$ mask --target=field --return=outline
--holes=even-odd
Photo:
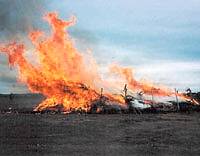
[[[74,155],[81,156],[88,155],[90,156],[105,155],[111,156],[136,155],[200,155],[200,114],[196,113],[186,114],[177,113],[161,114],[142,114],[144,115],[126,114],[98,115],[92,114],[84,115],[74,114],[66,115],[58,114],[54,115],[46,114],[21,114],[11,113],[9,114],[0,114],[0,156],[65,156]]]

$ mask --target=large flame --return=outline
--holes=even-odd
[[[57,13],[48,13],[45,18],[51,26],[52,30],[50,35],[45,35],[45,33],[41,31],[34,31],[29,34],[30,39],[35,48],[34,52],[37,54],[38,60],[38,64],[33,64],[30,60],[25,57],[25,45],[23,44],[12,43],[7,45],[0,46],[0,50],[8,55],[9,63],[12,66],[17,66],[19,73],[19,80],[27,85],[30,91],[36,93],[41,93],[47,97],[44,101],[37,106],[34,110],[40,111],[57,106],[61,106],[62,111],[67,112],[74,110],[80,109],[88,111],[90,108],[92,102],[101,96],[96,90],[98,89],[95,83],[102,83],[106,84],[100,77],[96,69],[90,68],[87,67],[96,67],[95,61],[92,60],[85,63],[83,56],[75,47],[66,29],[70,26],[75,24],[75,16],[70,21],[66,21],[59,19]],[[111,68],[114,72],[124,76],[128,82],[130,89],[140,89],[149,94],[153,94],[165,96],[168,95],[172,95],[171,90],[156,87],[147,83],[140,83],[133,78],[131,69],[116,67]],[[115,96],[110,93],[104,94],[112,101],[124,104],[124,100],[122,96]]]
[[[65,21],[58,19],[57,13],[48,13],[44,19],[48,21],[52,28],[51,36],[45,36],[43,32],[39,31],[30,32],[29,37],[34,46],[39,60],[39,64],[34,65],[26,58],[24,54],[26,50],[24,44],[11,43],[5,46],[0,46],[0,50],[8,55],[9,63],[12,66],[17,66],[19,71],[19,80],[27,85],[30,91],[36,93],[41,93],[48,98],[45,100],[36,107],[35,110],[40,111],[53,107],[57,106],[61,106],[63,111],[68,112],[75,109],[81,109],[86,111],[90,110],[91,102],[100,97],[100,94],[95,91],[95,84],[97,81],[101,81],[97,73],[96,69],[87,68],[90,66],[94,67],[95,61],[91,59],[88,63],[91,63],[86,65],[84,61],[83,56],[77,50],[73,44],[71,39],[66,31],[66,27],[67,28],[75,23],[75,16],[69,21]],[[112,100],[120,103],[124,103],[123,98],[109,94],[106,95]]]

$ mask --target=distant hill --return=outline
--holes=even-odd
[[[36,108],[37,104],[38,104],[46,98],[43,95],[39,94],[0,94],[0,112],[11,110],[24,111],[32,111],[35,106]]]

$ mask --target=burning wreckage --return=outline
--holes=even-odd
[[[26,84],[31,93],[39,93],[47,97],[34,110],[34,112],[60,112],[69,113],[76,112],[99,113],[132,112],[132,113],[153,112],[157,112],[165,110],[172,111],[185,109],[187,111],[190,107],[188,106],[198,107],[200,102],[199,98],[199,94],[193,94],[190,90],[185,94],[175,92],[164,86],[157,86],[146,81],[139,81],[134,78],[132,69],[115,65],[110,68],[109,67],[110,73],[120,78],[120,83],[117,79],[110,83],[106,80],[102,79],[97,70],[98,65],[92,56],[88,54],[85,62],[85,56],[78,51],[75,47],[73,41],[70,37],[66,29],[70,26],[75,24],[75,17],[73,17],[71,21],[66,21],[59,19],[56,12],[46,14],[44,18],[50,25],[52,29],[50,35],[45,35],[45,33],[41,31],[33,31],[28,34],[34,48],[34,53],[36,53],[36,63],[31,62],[30,58],[26,58],[26,45],[17,43],[0,44],[0,52],[8,55],[9,65],[18,69],[19,78],[19,82]],[[154,100],[154,96],[162,97],[171,96],[169,97],[175,96],[176,98],[175,102],[171,101],[167,102],[158,102]],[[107,89],[105,87],[114,89],[115,90],[121,87],[121,85],[127,83],[124,88],[123,95],[117,95],[113,94]],[[138,95],[128,94],[127,84],[131,91],[139,91]],[[103,94],[103,89],[101,89],[101,93],[96,92],[100,86],[104,86],[105,90]],[[153,96],[149,99],[143,98],[143,94]]]
[[[143,92],[136,93],[138,94],[133,95],[133,93],[129,94],[127,94],[128,90],[126,85],[125,84],[124,90],[124,94],[116,95],[123,98],[125,102],[119,101],[115,101],[117,100],[113,99],[108,95],[103,95],[103,88],[101,88],[101,92],[95,100],[91,101],[91,104],[89,105],[87,110],[83,109],[80,107],[76,109],[70,109],[69,113],[79,113],[98,114],[102,114],[129,113],[137,114],[148,113],[159,113],[176,112],[180,111],[181,112],[200,111],[200,92],[196,93],[192,93],[190,89],[189,88],[190,92],[189,93],[187,89],[186,91],[187,92],[182,94],[186,97],[179,100],[176,94],[174,94],[174,100],[162,102],[156,101],[153,99],[153,95],[151,95],[152,100],[146,100],[143,96]],[[65,109],[62,104],[55,104],[51,107],[49,107],[44,110],[40,111],[36,110],[40,108],[35,109],[35,113],[67,113],[69,112],[65,112]],[[88,86],[87,88],[84,84],[79,84],[78,88],[79,87],[84,90],[88,90]]]

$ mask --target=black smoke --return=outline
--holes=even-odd
[[[0,0],[0,39],[2,40],[6,40],[18,38],[20,36],[21,36],[27,35],[27,32],[40,26],[38,21],[41,21],[41,18],[45,10],[44,5],[45,7],[45,1],[43,0]]]

